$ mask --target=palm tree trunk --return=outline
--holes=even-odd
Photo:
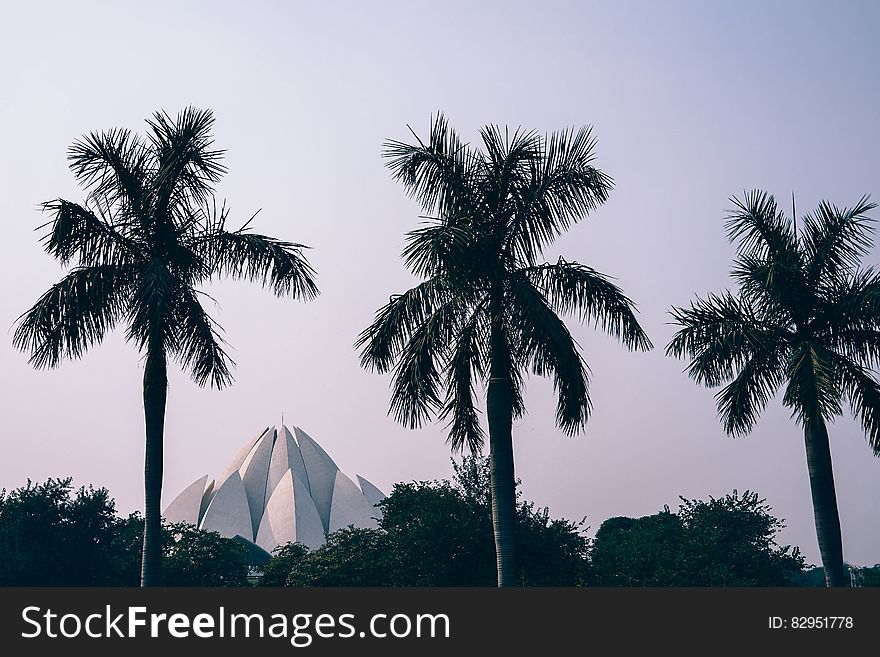
[[[493,527],[496,551],[497,582],[499,587],[514,586],[516,582],[515,541],[515,488],[512,434],[512,395],[510,377],[510,361],[507,342],[500,320],[495,319],[492,326],[490,341],[490,377],[487,394],[487,412],[490,442],[490,472]]]
[[[160,508],[163,471],[164,422],[167,392],[167,370],[164,350],[161,346],[150,345],[147,352],[143,388],[146,440],[145,449],[145,522],[142,553],[141,587],[156,586],[161,584],[161,567],[162,549]]]
[[[824,569],[827,587],[845,586],[845,580],[840,523],[834,483],[831,456],[827,430],[823,420],[819,419],[805,424],[805,444],[817,536]]]

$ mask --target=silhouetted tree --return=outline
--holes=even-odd
[[[406,264],[423,282],[403,294],[392,297],[358,339],[362,365],[382,373],[395,370],[390,412],[400,423],[417,428],[434,415],[450,421],[449,438],[453,450],[481,451],[484,438],[474,401],[474,387],[480,379],[487,384],[487,414],[489,433],[493,525],[499,586],[515,585],[515,480],[511,431],[512,421],[525,413],[521,384],[526,372],[553,376],[558,399],[557,424],[568,435],[583,429],[589,414],[588,371],[577,345],[559,315],[572,314],[580,320],[596,322],[632,349],[649,349],[651,343],[637,322],[631,301],[605,276],[584,265],[563,260],[542,263],[544,250],[564,231],[607,199],[612,180],[593,165],[595,144],[589,128],[543,135],[518,130],[512,134],[491,125],[480,131],[485,151],[463,144],[441,115],[432,122],[429,141],[413,144],[387,140],[384,152],[394,176],[421,205],[428,216],[426,226],[410,232],[403,254]]]
[[[300,543],[290,542],[273,549],[271,558],[265,566],[258,582],[259,586],[285,586],[289,575],[309,553],[308,547]]]
[[[868,587],[880,587],[880,564],[877,564],[872,567],[863,567],[858,569],[860,582],[861,586]]]
[[[379,587],[391,585],[390,563],[388,558],[387,535],[379,530],[349,527],[332,532],[324,545],[309,552],[300,560],[293,559],[293,566],[285,582],[290,586],[372,586]]]
[[[19,319],[14,338],[15,346],[30,353],[35,367],[56,367],[63,358],[78,358],[118,323],[127,324],[126,336],[145,356],[143,390],[146,438],[145,461],[145,521],[141,583],[146,587],[161,582],[160,508],[168,358],[176,359],[200,387],[209,383],[219,388],[231,383],[230,365],[218,326],[202,308],[198,286],[223,275],[259,282],[272,288],[275,293],[309,300],[318,294],[313,271],[301,252],[304,246],[249,232],[247,223],[234,232],[226,229],[228,209],[217,209],[213,186],[224,175],[223,151],[214,149],[211,131],[214,120],[211,111],[186,108],[175,119],[160,111],[147,121],[150,130],[146,139],[123,129],[94,132],[73,143],[69,151],[70,166],[77,180],[89,191],[83,205],[60,199],[43,204],[52,215],[43,243],[48,253],[73,269],[54,285]]]
[[[395,586],[491,586],[496,583],[494,542],[492,530],[490,505],[465,495],[448,481],[440,482],[416,482],[395,484],[390,494],[381,503],[383,515],[379,524],[389,537],[389,554],[394,563],[393,574]]]
[[[74,492],[70,478],[50,479],[40,485],[29,482],[24,486],[9,492],[0,490],[0,586],[93,586],[118,584],[112,567],[114,563],[114,533],[116,522],[114,503],[107,490],[81,487]]]
[[[591,552],[591,561],[601,586],[662,586],[685,585],[679,556],[684,532],[680,517],[666,509],[657,514],[638,518],[620,517],[610,518],[603,522],[597,531]]]
[[[31,483],[10,492],[0,491],[0,585],[31,586],[135,586],[139,583],[144,521],[138,513],[120,519],[115,512],[115,503],[105,488],[82,487],[74,492],[70,478],[48,480],[40,485]],[[248,556],[240,542],[185,524],[162,526],[163,584],[173,586],[239,586],[247,584]]]
[[[848,402],[855,416],[860,419],[874,453],[880,456],[880,387],[873,371],[880,363],[880,272],[860,265],[872,245],[873,224],[867,213],[877,206],[864,197],[852,208],[838,208],[822,201],[814,212],[803,217],[799,231],[794,217],[786,219],[772,196],[756,190],[738,201],[727,220],[728,235],[739,251],[731,274],[738,285],[737,295],[729,292],[695,300],[689,308],[672,308],[672,316],[680,328],[666,349],[668,354],[692,359],[686,371],[694,380],[709,387],[728,384],[716,395],[718,410],[727,432],[735,436],[749,433],[762,410],[780,387],[784,387],[783,403],[803,429],[818,541],[828,586],[845,586],[842,541],[826,424],[842,413],[844,401]]]
[[[219,586],[226,587],[247,585],[248,563],[246,547],[238,541],[224,537],[216,532],[202,530],[193,525],[184,522],[164,526],[167,534],[163,567],[163,583],[168,586]]]
[[[583,521],[577,523],[564,519],[550,518],[548,507],[538,508],[531,502],[522,502],[517,509],[516,546],[518,561],[522,564],[518,569],[518,586],[587,586],[595,584],[594,572],[589,559],[590,540],[584,534],[587,528],[583,527]]]
[[[770,509],[757,494],[747,491],[741,495],[734,491],[723,497],[707,501],[682,499],[678,513],[671,513],[668,508],[654,515],[637,518],[616,517],[606,520],[598,529],[591,551],[592,564],[600,584],[607,586],[789,586],[798,583],[805,562],[797,548],[776,545],[775,537],[784,524],[770,513]]]
[[[776,545],[775,537],[786,525],[772,515],[770,507],[755,492],[745,491],[741,496],[735,491],[718,499],[710,497],[708,501],[683,499],[678,514],[684,528],[685,539],[680,556],[686,568],[688,586],[791,586],[804,567],[804,560],[797,547]]]

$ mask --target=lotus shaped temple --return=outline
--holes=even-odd
[[[294,426],[294,435],[283,424],[279,430],[272,426],[248,441],[218,479],[200,478],[185,489],[168,505],[163,515],[168,522],[186,522],[230,538],[241,537],[267,551],[291,541],[299,542],[312,549],[324,544],[329,533],[351,525],[361,528],[375,528],[382,511],[375,505],[386,496],[366,479],[357,475],[358,485],[342,473],[332,459],[308,434]]]

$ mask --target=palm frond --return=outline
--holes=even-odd
[[[825,338],[830,349],[855,362],[863,364],[867,367],[875,369],[880,368],[880,330],[871,328],[845,328],[830,332]]]
[[[246,280],[270,287],[277,296],[290,296],[296,299],[313,300],[319,293],[315,279],[316,273],[303,253],[307,246],[281,240],[248,231],[246,227],[233,232],[225,229],[226,212],[224,207],[219,218],[209,223],[206,231],[195,240],[195,251],[204,253],[210,271],[217,275]]]
[[[529,182],[529,172],[538,166],[542,154],[542,141],[536,132],[518,129],[511,135],[507,127],[502,130],[499,126],[487,125],[481,129],[481,135],[486,151],[477,156],[481,164],[482,196],[488,206],[492,209],[491,216],[495,218],[496,224],[491,230],[507,233],[508,226],[500,224],[508,213],[508,200],[511,196],[511,191],[520,188]]]
[[[510,331],[515,354],[538,376],[553,375],[554,386],[557,396],[557,424],[565,433],[570,435],[583,428],[592,409],[588,390],[589,380],[589,371],[581,356],[577,345],[564,323],[552,310],[543,296],[526,278],[512,280],[505,300],[505,315]]]
[[[441,112],[431,120],[430,135],[427,145],[416,135],[418,145],[414,145],[395,140],[387,140],[383,145],[382,155],[386,160],[394,178],[402,182],[409,195],[417,200],[427,213],[445,216],[456,216],[474,209],[472,183],[474,156],[450,127]]]
[[[524,401],[524,391],[525,387],[524,372],[528,371],[528,363],[524,363],[514,362],[509,372],[509,377],[511,400],[512,419],[517,420],[523,417],[526,411]]]
[[[73,142],[67,154],[71,169],[78,181],[90,190],[90,198],[98,203],[110,206],[120,204],[129,208],[135,213],[142,211],[147,195],[143,184],[150,179],[154,165],[152,154],[140,137],[125,129],[115,128],[105,132],[93,132]]]
[[[613,186],[611,177],[593,166],[595,141],[588,126],[576,131],[555,132],[541,141],[540,158],[534,161],[529,175],[524,176],[521,183],[511,188],[513,207],[511,223],[505,239],[505,250],[511,253],[521,265],[534,265],[545,247],[561,233],[606,201]]]
[[[165,354],[177,353],[178,349],[177,337],[174,320],[175,307],[179,296],[183,291],[182,282],[170,272],[166,264],[160,258],[154,258],[138,269],[137,280],[133,288],[129,306],[130,310],[128,319],[129,324],[125,339],[134,342],[139,349],[159,350]]]
[[[783,404],[792,410],[792,416],[804,424],[820,419],[826,423],[831,419],[841,414],[841,390],[838,378],[835,375],[835,355],[818,344],[807,341],[801,341],[792,345],[788,361],[785,365],[785,372],[788,382],[783,399]]]
[[[824,288],[824,303],[817,313],[813,323],[813,328],[816,333],[833,335],[840,331],[880,329],[880,271],[869,268],[860,270],[849,276],[840,277]]]
[[[138,242],[117,231],[111,223],[97,216],[90,210],[78,204],[61,199],[43,203],[43,210],[54,214],[53,219],[42,227],[49,227],[48,231],[41,240],[45,251],[65,265],[76,259],[79,265],[88,266],[102,264],[120,264],[137,261],[141,256],[142,248]]]
[[[767,254],[774,259],[781,262],[796,262],[799,258],[799,250],[793,226],[785,219],[772,195],[760,190],[754,190],[744,194],[743,201],[734,196],[730,200],[736,207],[729,212],[725,223],[729,240],[733,242],[738,242],[741,254]]]
[[[869,196],[864,196],[851,208],[839,208],[822,200],[816,211],[805,218],[805,247],[808,279],[814,284],[826,273],[835,277],[846,271],[852,271],[859,267],[862,258],[869,252],[873,245],[874,219],[866,214],[876,208],[877,204],[869,201]]]
[[[517,171],[529,169],[529,164],[542,156],[542,140],[536,131],[524,130],[520,128],[514,130],[512,135],[507,127],[502,128],[496,125],[486,125],[480,131],[481,138],[485,147],[485,162],[493,172],[493,176],[503,186],[506,177]]]
[[[648,337],[636,319],[634,303],[604,275],[591,268],[575,262],[566,262],[561,257],[556,264],[546,264],[521,270],[522,274],[546,297],[551,307],[557,312],[576,315],[582,322],[593,322],[618,339],[630,349],[648,350],[653,347]]]
[[[835,371],[855,417],[860,420],[870,446],[876,456],[880,456],[880,385],[869,370],[844,357],[837,357],[834,363]]]
[[[394,411],[399,420],[412,426],[434,411],[439,393],[438,373],[444,372],[445,399],[439,413],[449,421],[452,447],[478,449],[483,439],[474,403],[474,375],[485,378],[489,348],[497,362],[499,350],[486,343],[506,345],[505,368],[494,362],[490,369],[508,372],[513,418],[524,415],[524,371],[553,375],[558,397],[557,418],[562,429],[571,434],[582,426],[589,412],[588,371],[568,330],[553,310],[558,306],[597,321],[633,348],[650,348],[650,342],[635,320],[634,305],[600,274],[586,269],[560,281],[545,272],[535,272],[535,282],[544,285],[540,293],[519,268],[536,265],[536,255],[557,235],[607,199],[612,180],[593,165],[595,142],[589,129],[563,131],[544,138],[534,132],[487,126],[481,130],[482,150],[469,148],[449,127],[443,115],[432,119],[430,139],[413,144],[386,140],[383,153],[392,174],[421,205],[430,223],[409,233],[404,255],[408,269],[429,280],[386,304],[357,341],[363,367],[385,372],[395,367]],[[448,335],[448,345],[427,349],[426,323],[434,312],[453,297],[472,313],[487,303],[485,328],[461,324]],[[534,319],[540,326],[526,325]]]
[[[212,198],[215,183],[220,180],[227,170],[222,161],[225,151],[212,148],[214,139],[211,132],[214,122],[213,112],[188,106],[174,118],[165,112],[156,112],[147,122],[150,128],[149,138],[157,158],[157,170],[152,179],[155,193],[155,212],[159,221],[165,220],[169,207],[181,204],[203,205]]]
[[[680,326],[667,346],[665,354],[681,358],[691,358],[685,372],[697,382],[707,386],[717,386],[736,376],[749,360],[757,354],[777,351],[783,348],[786,333],[784,329],[773,325],[765,325],[757,318],[755,308],[725,292],[721,295],[708,295],[706,299],[697,298],[688,308],[673,307],[670,312],[676,325]]]
[[[207,314],[193,290],[186,288],[175,298],[174,319],[176,354],[182,367],[190,373],[194,381],[201,387],[209,383],[218,389],[228,386],[232,381],[231,367],[234,363],[223,348],[225,342],[220,334],[222,330],[211,317]]]
[[[737,244],[739,255],[731,275],[740,283],[743,294],[755,296],[760,306],[769,305],[774,312],[784,310],[793,322],[803,324],[807,319],[814,304],[815,286],[811,285],[804,274],[804,258],[800,241],[791,222],[779,211],[773,196],[761,191],[755,190],[746,194],[743,202],[734,197],[730,200],[737,206],[729,213],[726,223],[729,239]]]
[[[471,283],[476,279],[484,277],[482,271],[488,263],[484,262],[475,251],[479,236],[472,226],[452,221],[436,221],[407,233],[406,243],[403,253],[405,265],[416,275],[428,278],[442,274],[446,277]]]
[[[30,363],[38,368],[56,367],[63,358],[80,358],[88,348],[102,340],[104,336],[124,314],[133,283],[134,273],[131,267],[109,264],[103,264],[74,269],[39,298],[29,310],[18,318],[13,340],[15,347],[30,354]]]
[[[445,367],[449,349],[455,334],[455,330],[461,323],[463,310],[458,299],[452,299],[439,307],[422,323],[416,327],[403,349],[396,367],[389,412],[403,425],[412,428],[417,428],[443,407],[440,395],[441,370]]]
[[[461,451],[466,447],[473,453],[481,452],[484,442],[484,432],[479,421],[479,415],[474,402],[474,374],[481,377],[485,376],[486,356],[482,353],[481,345],[486,343],[486,315],[480,305],[461,327],[455,339],[447,371],[445,386],[448,392],[446,400],[439,414],[440,419],[445,420],[450,417],[448,441],[454,451]]]
[[[808,285],[802,271],[798,267],[772,258],[765,254],[760,255],[744,254],[735,259],[731,275],[739,284],[741,295],[755,305],[760,307],[766,316],[774,315],[779,323],[792,324],[805,323],[820,303],[817,297],[817,289]]]
[[[718,412],[728,433],[734,436],[742,436],[750,432],[758,417],[781,384],[782,356],[779,350],[771,349],[756,353],[747,359],[734,379],[716,394]]]
[[[395,295],[376,313],[373,323],[360,334],[355,344],[355,348],[362,349],[360,361],[362,367],[373,369],[380,373],[388,372],[394,365],[394,361],[403,351],[405,346],[418,328],[423,325],[434,312],[453,297],[442,279],[431,278],[400,295]]]

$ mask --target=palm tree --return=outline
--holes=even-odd
[[[867,213],[877,206],[864,197],[850,210],[821,202],[816,210],[803,218],[801,228],[782,214],[773,197],[756,190],[734,203],[726,225],[730,241],[737,244],[738,254],[731,272],[739,290],[697,299],[687,308],[673,308],[671,314],[680,328],[667,347],[667,354],[692,359],[686,371],[696,382],[712,387],[728,383],[716,395],[718,411],[727,432],[735,437],[749,433],[768,401],[784,386],[783,403],[803,428],[817,535],[828,587],[845,585],[841,535],[826,424],[842,413],[844,399],[861,422],[873,452],[880,456],[880,389],[873,370],[880,362],[880,272],[861,268],[861,261],[872,246],[873,224]]]
[[[223,151],[214,149],[211,129],[214,121],[211,111],[187,108],[174,118],[160,111],[147,121],[149,128],[147,139],[123,129],[94,132],[73,143],[67,154],[73,174],[88,192],[83,205],[58,198],[42,206],[53,215],[42,243],[48,253],[73,269],[19,318],[13,344],[31,354],[30,361],[36,368],[55,367],[65,358],[79,358],[120,321],[128,326],[126,336],[145,356],[143,387],[146,438],[145,461],[145,521],[141,582],[144,587],[161,583],[160,508],[168,358],[174,358],[198,385],[228,386],[232,378],[221,329],[202,308],[198,286],[222,275],[263,283],[278,295],[310,300],[318,294],[313,270],[302,253],[303,246],[248,231],[249,221],[237,231],[226,230],[228,211],[225,204],[218,210],[214,197],[214,184],[224,175]]]
[[[591,410],[587,367],[560,314],[574,314],[579,320],[596,322],[631,348],[646,349],[652,346],[635,318],[633,304],[607,277],[586,266],[560,258],[554,263],[542,262],[544,249],[561,233],[607,199],[612,180],[593,165],[595,143],[589,128],[541,136],[532,132],[513,132],[489,125],[480,131],[485,152],[462,143],[441,114],[432,121],[429,143],[385,142],[383,154],[393,175],[424,208],[426,225],[409,233],[403,256],[410,271],[425,280],[383,306],[357,340],[363,366],[383,373],[395,370],[390,411],[400,423],[415,429],[434,415],[449,422],[448,439],[453,450],[481,451],[484,437],[474,399],[477,381],[487,383],[487,416],[489,433],[492,510],[499,586],[511,586],[516,580],[514,547],[515,487],[511,422],[525,413],[521,389],[525,372],[553,376],[558,399],[556,424],[568,435],[582,429]]]

